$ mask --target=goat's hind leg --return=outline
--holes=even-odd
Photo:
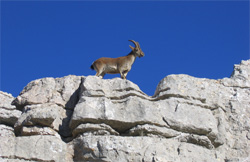
[[[100,74],[101,79],[102,78],[106,75],[105,74],[104,72]]]

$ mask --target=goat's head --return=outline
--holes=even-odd
[[[144,56],[144,53],[141,49],[139,43],[134,41],[135,40],[128,40],[134,43],[135,47],[133,47],[129,45],[129,46],[132,50],[136,57],[140,57],[139,58]]]

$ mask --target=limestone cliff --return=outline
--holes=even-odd
[[[138,86],[130,81],[117,78],[104,80],[94,76],[66,76],[62,78],[44,78],[30,82],[16,99],[9,93],[0,92],[0,161],[11,162],[37,161],[42,162],[68,162],[72,161],[107,162],[207,162],[250,162],[250,60],[236,64],[231,77],[217,80],[201,78],[196,78],[186,75],[170,75],[161,80],[156,89],[154,96],[148,96],[142,92]]]

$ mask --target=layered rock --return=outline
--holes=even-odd
[[[94,76],[83,77],[70,75],[62,78],[45,78],[36,80],[29,83],[15,100],[11,95],[1,92],[0,97],[4,102],[0,103],[1,114],[0,137],[4,141],[0,145],[0,160],[33,161],[107,161],[112,162],[116,161],[123,162],[135,161],[146,162],[167,161],[180,162],[185,161],[189,162],[204,161],[225,161],[236,162],[249,160],[250,150],[250,59],[235,66],[234,71],[231,77],[218,80],[191,77],[187,75],[169,75],[160,81],[153,96],[148,96],[140,90],[138,86],[130,81],[117,78],[104,80]]]
[[[34,105],[38,104],[51,103],[59,105],[67,109],[68,109],[72,110],[77,102],[78,100],[79,91],[79,87],[81,80],[81,76],[75,76],[71,75],[61,78],[45,78],[36,80],[29,83],[23,90],[18,97],[11,103],[17,106],[17,108],[23,109],[24,106],[29,105]]]
[[[16,105],[16,107],[24,112],[15,124],[15,130],[18,135],[23,132],[22,127],[31,127],[38,126],[46,129],[41,132],[48,134],[55,135],[55,133],[50,133],[51,131],[47,132],[47,128],[51,128],[60,134],[64,138],[71,137],[71,131],[68,125],[75,106],[78,101],[81,78],[82,77],[70,75],[62,78],[45,78],[36,80],[29,83],[23,90],[20,94],[11,104]],[[36,129],[32,129],[34,134],[40,135],[42,133],[39,131],[35,133]]]
[[[53,136],[46,136],[36,135],[36,136],[8,138],[1,137],[1,148],[0,153],[2,160],[2,161],[7,160],[15,160],[19,161],[24,160],[30,161],[28,160],[39,161],[72,161],[72,155],[69,153],[73,151],[71,151],[67,144],[62,141],[58,138]]]
[[[11,94],[5,93],[1,91],[0,92],[0,124],[4,124],[8,126],[14,126],[14,125],[18,119],[21,115],[21,111],[16,110],[16,107],[12,105],[11,106],[11,102],[15,99],[14,98]]]

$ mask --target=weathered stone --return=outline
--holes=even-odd
[[[78,134],[89,133],[89,132],[94,133],[97,135],[119,135],[119,133],[112,129],[109,125],[103,124],[92,124],[89,123],[85,124],[80,124],[77,128],[76,127],[72,133],[75,138]]]
[[[230,78],[225,78],[220,80],[220,82],[224,85],[228,87],[233,87],[246,88],[250,88],[250,60],[242,60],[240,64],[238,64],[234,65],[234,70]]]
[[[127,95],[128,91],[121,91],[120,93],[124,92],[122,96],[129,96],[127,97],[121,97],[121,100],[117,98],[115,100],[111,97],[101,96],[96,97],[96,95],[90,96],[95,93],[92,88],[89,93],[86,85],[79,100],[79,101],[75,108],[70,124],[72,130],[82,123],[87,123],[89,122],[98,124],[100,123],[104,123],[110,126],[121,134],[125,133],[129,129],[138,125],[148,124],[153,125],[164,127],[168,127],[174,130],[182,132],[192,133],[200,135],[207,135],[212,132],[215,137],[218,132],[216,120],[211,111],[211,110],[197,106],[185,103],[185,102],[182,103],[178,100],[173,99],[159,100],[149,100],[142,97],[136,95],[132,96]],[[99,87],[103,86],[102,90],[103,89],[112,89],[113,86],[108,84],[109,87],[105,87],[107,80],[102,82],[101,78],[98,84]],[[164,130],[161,134],[165,134]],[[83,95],[88,94],[88,96]],[[85,78],[88,80],[88,77]]]
[[[11,104],[11,103],[14,99],[14,97],[10,94],[0,91],[0,124],[6,124],[4,125],[14,126],[15,123],[21,115],[21,111],[16,110],[16,107],[12,105]]]
[[[49,126],[53,127],[52,124],[57,118],[60,115],[58,115],[60,110],[64,111],[62,110],[64,109],[58,106],[59,105],[51,104],[40,104],[38,105],[29,105],[25,106],[24,111],[15,126],[15,127],[24,126],[32,126],[36,125],[45,126]],[[58,125],[56,128],[57,128],[58,131]]]
[[[79,76],[70,75],[62,78],[45,78],[36,80],[29,83],[23,90],[20,94],[13,102],[13,104],[22,109],[25,105],[39,104],[48,103],[52,103],[60,105],[69,109],[73,109],[75,105],[78,101],[78,96],[79,86],[81,82],[81,78],[83,78]]]
[[[3,109],[1,108],[5,109],[12,110],[16,109],[15,106],[11,105],[11,103],[14,99],[14,98],[11,94],[4,92],[0,91],[0,108]]]
[[[29,136],[12,138],[0,137],[0,142],[1,140],[0,147],[0,158],[11,159],[18,159],[25,160],[30,161],[28,160],[41,161],[58,161],[56,162],[65,161],[72,161],[73,151],[67,145],[67,144],[62,141],[58,138],[54,136],[43,136],[37,135],[39,136]]]
[[[202,136],[191,134],[183,134],[177,138],[180,142],[184,142],[191,143],[197,145],[203,146],[209,149],[213,149],[214,147],[212,143],[207,136]]]
[[[167,161],[176,162],[191,161],[189,162],[204,161],[209,162],[222,161],[235,162],[248,161],[250,154],[250,88],[249,84],[250,68],[250,60],[237,64],[231,77],[218,80],[196,78],[186,75],[171,75],[164,78],[158,85],[154,96],[150,97],[143,93],[138,86],[130,81],[117,78],[104,80],[94,76],[83,77],[73,76],[68,76],[61,78],[44,78],[29,83],[13,103],[19,108],[23,110],[22,115],[10,104],[14,97],[6,93],[0,92],[0,124],[0,161],[56,161],[86,161],[157,162]],[[16,137],[12,127],[15,122]]]
[[[114,129],[119,132],[123,132],[139,124],[146,124],[151,123],[159,125],[167,125],[160,116],[162,114],[162,110],[158,107],[156,103],[152,103],[149,101],[136,96],[132,96],[128,97],[126,101],[119,103],[109,99],[105,97],[88,97],[82,96],[79,101],[74,110],[73,116],[72,116],[70,124],[71,128],[73,129],[79,125],[79,124],[88,122],[93,123],[99,124],[100,123],[104,123],[110,125]]]
[[[156,150],[148,151],[148,146],[149,147],[152,147],[152,144],[156,145],[158,144],[162,146],[163,141],[156,138],[144,137],[129,137],[109,136],[80,136],[73,141],[75,147],[74,148],[77,153],[73,160],[78,161],[97,161],[95,160],[110,162],[116,161],[123,162],[133,161],[135,162],[139,161],[143,161],[143,155],[144,156],[150,157],[152,162],[153,154]],[[174,148],[172,151],[174,151],[177,153]],[[145,152],[149,151],[146,155],[145,153]],[[167,161],[167,156],[165,156],[165,157]],[[170,146],[169,141],[168,146]]]
[[[216,120],[210,110],[199,107],[198,106],[190,105],[184,103],[181,103],[177,104],[175,109],[170,112],[163,117],[166,122],[170,127],[171,128],[182,132],[199,134],[200,135],[205,135],[213,131],[217,134],[217,129]]]
[[[13,158],[0,158],[0,161],[3,162],[28,162],[26,161],[31,162],[38,162],[33,160],[17,159],[19,158],[16,159],[14,156]]]
[[[179,162],[185,162],[183,161],[192,162],[224,162],[224,159],[220,159],[218,155],[217,157],[215,151],[211,151],[207,149],[200,149],[202,148],[196,145],[184,143],[181,143],[178,148],[178,155],[180,158]]]
[[[21,111],[17,110],[11,110],[0,108],[0,124],[6,124],[4,125],[14,126],[14,125],[18,119],[21,115]]]
[[[146,94],[142,92],[138,86],[130,81],[119,78],[105,80],[95,76],[89,76],[85,78],[82,78],[81,90],[81,94],[82,96],[91,97],[104,97],[114,100],[120,100],[124,98],[126,98],[130,96],[137,96],[143,98],[149,98]]]
[[[221,109],[217,109],[213,111],[214,117],[215,117],[217,122],[215,123],[217,123],[218,133],[215,134],[212,132],[209,133],[208,136],[211,140],[214,146],[217,147],[224,144],[226,139],[225,139],[226,137],[225,136],[227,132],[226,131],[227,123],[224,111]]]
[[[53,128],[56,131],[61,133],[62,131],[62,135],[67,136],[68,136],[72,133],[70,131],[66,132],[65,133],[65,129],[70,130],[69,129],[67,125],[65,127],[65,121],[67,124],[67,117],[68,119],[67,111],[60,106],[59,106],[55,104],[48,103],[44,103],[46,104],[30,105],[25,106],[24,111],[21,116],[18,120],[15,125],[15,130],[18,134],[23,126],[32,126],[49,127]]]
[[[30,127],[25,127],[25,126],[21,128],[21,130],[20,135],[23,136],[41,135],[50,135],[55,136],[59,138],[60,138],[60,135],[54,130],[48,127],[36,127],[38,126]]]
[[[248,131],[246,136],[249,141],[250,139],[250,132]]]
[[[14,130],[13,128],[5,125],[0,124],[0,137],[15,137]]]
[[[175,137],[181,134],[181,133],[171,129],[165,127],[161,127],[152,125],[144,124],[146,125],[139,125],[129,130],[128,134],[132,136],[147,136],[154,135],[161,136],[167,138]]]
[[[77,138],[73,142],[75,147],[74,148],[76,152],[74,159],[76,161],[91,161],[89,162],[98,161],[112,162],[114,161],[125,162],[134,161],[132,162],[151,161],[159,162],[166,161],[180,162],[187,161],[205,161],[212,162],[217,161],[214,152],[204,148],[190,144],[182,144],[175,140],[169,139],[165,139],[153,137],[132,137],[110,136],[93,136],[81,136]],[[186,148],[190,151],[185,151]],[[197,151],[198,153],[199,156],[197,156]]]
[[[159,99],[170,98],[181,98],[185,99],[187,103],[198,105],[202,107],[210,109],[223,108],[226,103],[227,105],[228,99],[229,98],[230,98],[232,92],[232,88],[228,88],[220,84],[220,82],[216,80],[205,79],[201,78],[196,78],[186,75],[181,74],[183,75],[170,75],[161,80],[156,89],[154,97]]]

